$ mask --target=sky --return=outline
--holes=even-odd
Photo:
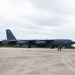
[[[75,0],[0,0],[0,40],[6,39],[6,29],[10,29],[13,33],[17,39],[70,39],[75,40]]]

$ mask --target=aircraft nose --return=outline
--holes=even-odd
[[[75,43],[75,41],[71,41],[73,42],[74,45]]]

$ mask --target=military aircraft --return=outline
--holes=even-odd
[[[73,45],[71,44],[75,44],[75,42],[69,39],[57,39],[43,40],[17,40],[13,34],[10,29],[6,29],[6,32],[7,40],[3,40],[4,43],[10,45],[17,45],[21,46],[19,45],[23,46],[24,45],[26,47],[31,48],[33,46],[42,47],[46,47],[51,48],[58,47],[58,49],[61,45],[63,47]]]

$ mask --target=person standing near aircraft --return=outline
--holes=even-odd
[[[61,45],[59,45],[58,50],[59,51],[61,51]]]

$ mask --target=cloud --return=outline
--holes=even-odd
[[[51,11],[57,13],[69,14],[73,14],[74,13],[75,15],[75,9],[74,11],[75,7],[75,1],[73,0],[42,0],[44,1],[40,0],[35,0],[37,1],[33,0],[28,0],[31,1],[37,9],[38,8],[39,8]]]
[[[49,18],[51,19],[42,19],[38,18],[40,19],[34,19],[34,23],[40,25],[45,26],[43,25],[48,26],[57,26],[61,25],[64,21],[64,20],[56,18],[51,18],[53,19]]]
[[[5,32],[6,29],[11,29],[11,30],[18,40],[19,39],[48,39],[61,38],[59,39],[64,38],[70,38],[75,40],[74,31],[75,33],[75,9],[74,11],[75,7],[75,1],[73,0],[42,0],[44,1],[40,0],[1,0],[0,3],[0,35],[1,33],[0,39],[3,40],[1,39],[6,39]]]

